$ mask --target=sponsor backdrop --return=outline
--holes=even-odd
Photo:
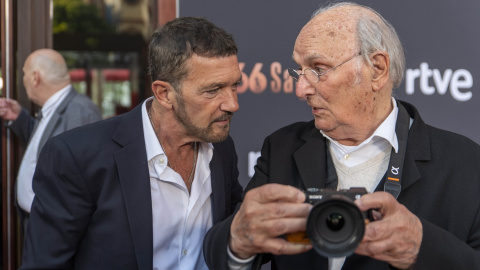
[[[240,181],[245,186],[253,173],[253,168],[265,137],[281,127],[297,121],[308,121],[313,119],[309,106],[294,95],[294,82],[288,75],[286,68],[296,67],[291,59],[292,51],[297,34],[318,7],[327,2],[316,0],[303,0],[299,1],[283,0],[201,0],[179,0],[179,16],[197,16],[206,18],[233,34],[239,48],[239,61],[243,76],[243,85],[238,92],[240,109],[233,118],[231,134],[235,141],[239,160]],[[395,28],[404,46],[407,63],[407,68],[402,86],[394,90],[394,97],[410,102],[418,108],[424,120],[432,125],[462,134],[480,144],[480,91],[480,33],[477,28],[480,24],[480,0],[459,0],[455,1],[443,0],[407,0],[399,1],[393,0],[373,1],[354,1],[372,7],[385,17]]]

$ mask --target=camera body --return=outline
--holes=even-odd
[[[308,217],[306,234],[308,238],[301,239],[299,234],[287,236],[287,241],[298,242],[304,242],[309,240],[312,244],[316,252],[326,257],[338,257],[347,256],[353,253],[363,237],[365,230],[365,219],[373,220],[369,212],[362,212],[354,203],[355,200],[368,193],[365,188],[358,188],[356,187],[344,190],[333,190],[310,188],[305,191],[306,201],[313,205]]]
[[[368,193],[365,188],[361,187],[353,187],[349,189],[333,190],[327,189],[309,188],[304,192],[306,196],[305,202],[309,203],[313,205],[332,196],[343,196],[353,201]]]

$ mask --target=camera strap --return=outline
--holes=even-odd
[[[388,168],[386,173],[386,177],[384,187],[384,191],[389,192],[397,199],[401,191],[401,180],[406,150],[408,134],[410,125],[410,117],[408,113],[404,107],[400,102],[397,102],[398,112],[397,117],[396,126],[395,130],[398,142],[398,152],[392,147],[390,159]]]

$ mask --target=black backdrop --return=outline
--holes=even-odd
[[[313,12],[327,1],[299,0],[179,0],[179,16],[197,16],[206,18],[233,34],[239,48],[239,61],[244,73],[244,86],[239,91],[240,110],[234,115],[231,134],[235,141],[239,159],[240,181],[244,186],[251,177],[253,167],[265,137],[278,128],[297,121],[307,121],[313,119],[310,109],[294,95],[293,81],[286,75],[286,69],[294,66],[291,56],[296,37],[301,28],[310,18]],[[394,91],[394,97],[410,102],[418,108],[424,120],[432,125],[462,134],[479,143],[480,139],[479,125],[480,121],[479,112],[480,96],[477,79],[480,75],[480,15],[480,1],[476,0],[401,0],[391,0],[375,1],[354,1],[372,7],[384,16],[395,27],[405,48],[407,63],[406,77],[400,87]]]

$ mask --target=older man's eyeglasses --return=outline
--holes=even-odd
[[[291,68],[288,69],[289,74],[295,81],[299,81],[300,74],[301,75],[305,75],[308,81],[312,83],[318,83],[320,79],[320,76],[322,76],[328,72],[340,66],[361,55],[361,53],[359,53],[354,56],[343,62],[331,68],[319,73],[313,69],[309,68],[305,68],[302,73],[298,73],[300,72],[296,70]]]

